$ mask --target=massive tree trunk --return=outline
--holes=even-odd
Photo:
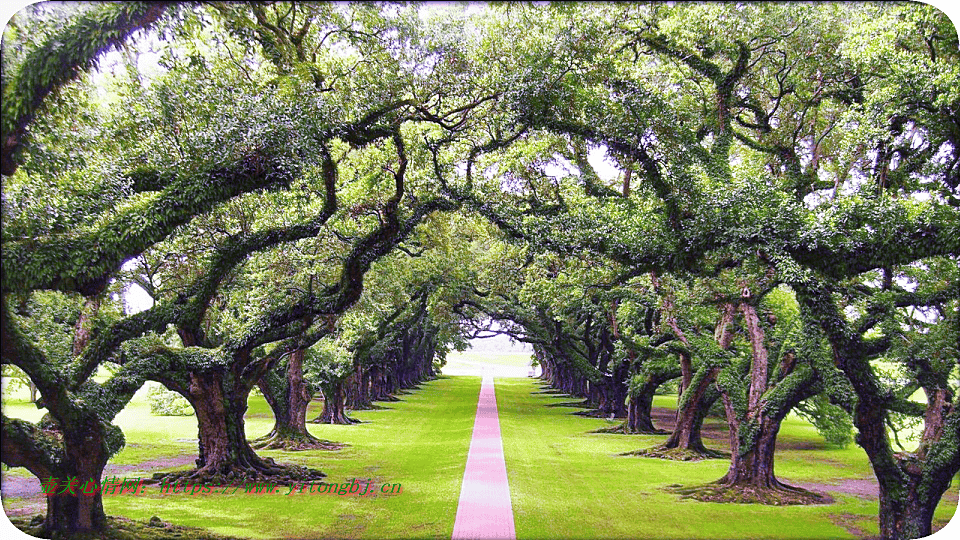
[[[236,484],[251,481],[266,481],[279,482],[319,480],[326,476],[322,472],[300,466],[276,465],[272,459],[259,457],[245,438],[244,419],[249,393],[252,388],[252,380],[240,378],[228,371],[212,371],[204,373],[190,372],[188,381],[167,379],[161,382],[186,397],[196,412],[198,424],[199,455],[196,461],[197,469],[185,472],[155,474],[155,478],[170,481],[184,479],[216,485]]]
[[[705,458],[715,458],[726,457],[724,453],[706,448],[702,440],[702,425],[710,409],[719,396],[714,386],[716,370],[708,367],[704,367],[705,372],[703,376],[695,376],[692,380],[692,385],[687,387],[686,398],[682,400],[677,415],[677,423],[674,430],[661,448],[665,450],[677,450]]]
[[[689,354],[682,354],[680,358],[683,377],[678,405],[676,426],[672,435],[663,448],[677,449],[700,453],[705,457],[720,457],[724,454],[707,450],[702,443],[701,430],[703,422],[710,408],[719,396],[714,386],[719,368],[703,365],[694,371],[692,359]],[[719,348],[726,351],[730,348],[733,338],[732,325],[735,313],[735,307],[726,303],[722,309],[720,318],[714,332],[715,339]],[[676,322],[671,318],[671,325],[688,348],[689,343],[677,326]]]
[[[63,464],[58,478],[61,482],[59,490],[64,488],[63,484],[73,478],[79,480],[75,490],[76,496],[69,494],[58,494],[48,499],[48,505],[43,527],[48,534],[54,535],[61,533],[71,534],[78,531],[87,531],[102,530],[106,525],[106,518],[103,507],[100,483],[109,455],[105,452],[102,429],[80,430],[73,428],[64,433],[67,461]],[[92,479],[92,493],[85,494],[83,488]],[[93,432],[100,432],[98,436],[91,436]]]
[[[720,486],[738,488],[744,491],[744,502],[760,502],[778,504],[785,502],[794,502],[789,497],[785,499],[779,492],[805,494],[810,493],[778,482],[774,472],[774,460],[776,445],[776,440],[783,416],[769,416],[761,413],[757,419],[740,420],[729,399],[723,395],[723,400],[728,419],[734,429],[730,430],[731,454],[731,463],[726,475],[714,484]],[[742,433],[744,429],[749,429],[752,439]]]
[[[879,513],[880,537],[886,540],[908,540],[932,535],[933,514],[944,493],[949,487],[960,465],[956,443],[960,437],[960,418],[950,401],[948,389],[926,389],[928,394],[928,404],[924,432],[917,452],[893,453],[885,427],[887,410],[879,403],[867,397],[856,405],[854,422],[858,430],[857,442],[867,453],[879,482]]]
[[[282,377],[273,372],[265,374],[257,383],[274,414],[275,422],[271,431],[266,435],[253,441],[252,447],[258,449],[281,449],[292,451],[313,449],[330,450],[342,448],[342,444],[319,439],[310,434],[306,426],[307,408],[311,401],[313,392],[309,390],[309,386],[303,375],[303,362],[305,351],[301,349],[290,352]]]
[[[191,382],[188,399],[195,409],[198,421],[199,455],[197,462],[198,473],[212,475],[246,474],[268,468],[266,463],[252,450],[246,439],[243,416],[246,411],[248,392],[239,395],[224,388],[226,382],[221,374],[193,374],[191,376]]]
[[[604,327],[600,333],[600,350],[597,368],[601,376],[600,382],[590,384],[592,390],[596,390],[595,395],[591,395],[591,401],[596,401],[597,413],[602,417],[625,418],[628,414],[627,397],[628,393],[627,380],[630,369],[628,361],[615,360],[615,351],[611,333]]]
[[[681,396],[676,418],[676,425],[669,438],[661,445],[651,448],[633,452],[629,454],[667,459],[686,460],[684,461],[726,457],[726,453],[706,448],[702,440],[701,432],[703,423],[712,405],[720,397],[714,386],[716,369],[705,365],[694,376]],[[654,433],[663,433],[661,430]]]
[[[61,531],[102,529],[106,524],[106,518],[103,507],[100,482],[110,454],[107,450],[106,437],[100,420],[89,418],[86,430],[78,426],[72,426],[64,431],[65,452],[70,465],[66,476],[60,480],[67,481],[74,476],[79,482],[76,490],[77,496],[61,494],[49,501],[44,527],[49,531]],[[86,494],[84,488],[88,482],[92,484]],[[99,436],[90,436],[95,432]]]
[[[395,399],[391,395],[394,390],[389,378],[389,371],[379,365],[375,365],[370,368],[370,378],[371,382],[370,389],[370,401],[391,401]]]
[[[609,376],[604,378],[603,384],[597,385],[600,389],[598,401],[598,410],[603,417],[607,417],[624,418],[627,414],[627,407],[626,403],[627,389],[625,382],[622,377],[616,377],[620,373],[615,372]]]
[[[643,382],[638,389],[634,389],[630,396],[627,411],[627,417],[625,423],[618,428],[611,431],[633,434],[666,434],[667,432],[655,426],[652,419],[652,410],[654,397],[657,389],[668,380],[676,378],[679,374],[670,366],[663,366],[663,369],[643,369]],[[650,368],[654,366],[646,366]]]
[[[653,422],[652,417],[652,411],[653,399],[657,385],[649,380],[637,395],[630,397],[629,404],[627,410],[627,419],[623,426],[623,432],[634,434],[665,434],[666,432],[656,427]]]
[[[48,414],[36,424],[3,416],[0,437],[3,463],[11,467],[25,467],[38,478],[48,494],[46,515],[39,532],[44,536],[70,538],[80,533],[99,533],[106,527],[106,518],[102,504],[101,479],[110,456],[122,447],[123,439],[119,429],[108,422],[112,418],[90,402],[64,389],[59,383],[45,356],[8,316],[7,298],[3,298],[0,317],[2,321],[2,358],[23,369],[32,383],[31,390],[40,389]],[[99,307],[99,300],[88,300],[74,329],[73,355],[80,355],[89,343],[92,327],[90,321]],[[125,394],[126,400],[135,393],[133,389]],[[113,395],[116,400],[126,402],[120,395]]]
[[[374,408],[372,401],[372,390],[373,368],[368,369],[364,369],[362,365],[357,364],[347,392],[346,406],[353,410],[366,410]]]
[[[106,528],[106,518],[102,504],[101,479],[112,449],[116,449],[119,430],[112,426],[104,425],[95,415],[87,414],[76,418],[65,430],[56,422],[48,423],[49,417],[41,422],[43,427],[22,420],[3,418],[2,445],[3,462],[10,467],[23,466],[36,476],[48,494],[46,514],[39,532],[45,537],[70,538],[79,533],[96,533]],[[53,433],[62,438],[62,445],[52,450],[41,446]]]
[[[324,408],[320,415],[310,421],[311,423],[348,425],[360,422],[350,418],[345,414],[345,402],[344,381],[338,381],[322,385],[324,397]]]
[[[676,489],[680,493],[702,501],[770,504],[774,505],[824,503],[833,501],[830,497],[781,483],[775,476],[774,466],[777,435],[783,418],[792,406],[779,410],[774,414],[757,413],[749,415],[745,418],[739,416],[730,398],[721,394],[730,427],[731,461],[727,474],[719,480],[705,486]]]
[[[927,397],[923,432],[916,452],[894,453],[886,428],[890,406],[889,395],[879,383],[870,364],[871,357],[882,353],[864,343],[863,332],[853,328],[832,296],[832,291],[821,284],[803,284],[796,287],[804,319],[821,329],[831,344],[835,363],[846,375],[856,395],[853,418],[857,431],[856,442],[865,450],[879,484],[879,515],[880,537],[886,540],[907,540],[932,534],[932,519],[934,510],[960,468],[960,408],[947,380],[936,375],[923,357],[910,359],[917,364],[920,383]]]
[[[698,370],[693,370],[693,362],[689,352],[685,351],[679,354],[679,367],[681,378],[675,427],[671,435],[663,445],[646,450],[641,450],[633,453],[644,456],[670,459],[693,460],[727,457],[724,453],[706,448],[702,440],[701,432],[703,423],[711,407],[719,396],[714,386],[719,369],[708,365],[701,365]],[[720,349],[727,350],[730,346],[733,338],[731,327],[735,312],[734,307],[730,305],[724,305],[715,330],[715,338]],[[668,315],[666,319],[674,333],[685,346],[689,349],[689,342],[672,315]],[[672,309],[672,302],[665,300],[665,307]]]
[[[749,339],[752,353],[745,383],[736,363],[718,375],[718,384],[728,423],[731,448],[731,463],[726,475],[714,483],[697,488],[677,490],[698,500],[724,502],[753,502],[765,504],[804,504],[829,502],[831,498],[812,492],[783,484],[776,479],[774,472],[776,440],[783,417],[802,400],[813,395],[816,376],[812,369],[805,366],[801,368],[792,360],[786,357],[781,367],[779,380],[771,378],[764,331],[754,306],[744,301],[739,307],[743,315],[743,325]]]
[[[933,478],[924,474],[922,462],[911,455],[897,456],[897,463],[900,474],[899,483],[881,482],[879,508],[881,538],[891,540],[909,540],[928,536],[933,534],[932,524],[934,513],[944,493],[950,485],[952,479],[943,474]]]

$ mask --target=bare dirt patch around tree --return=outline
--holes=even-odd
[[[681,499],[692,499],[704,502],[733,503],[744,504],[760,504],[777,506],[794,505],[830,504],[834,502],[833,498],[828,495],[811,491],[803,488],[783,484],[762,488],[753,486],[733,485],[726,485],[717,483],[700,486],[688,487],[677,485],[666,486],[665,490],[669,492],[679,494]]]

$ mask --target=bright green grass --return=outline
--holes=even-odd
[[[716,480],[727,470],[726,460],[680,463],[616,455],[662,442],[664,436],[606,435],[588,433],[613,422],[570,415],[575,409],[545,405],[575,401],[568,396],[539,394],[539,381],[527,379],[497,379],[496,389],[518,538],[852,538],[831,516],[846,515],[849,523],[869,535],[877,534],[877,503],[846,495],[837,495],[837,505],[783,508],[680,501],[660,488],[675,483],[690,485]],[[153,486],[145,496],[106,497],[107,513],[144,520],[154,515],[173,523],[207,528],[220,534],[256,538],[450,538],[476,409],[479,378],[454,376],[424,384],[418,390],[400,395],[401,402],[380,403],[388,409],[348,413],[368,423],[349,426],[309,426],[315,436],[352,445],[338,452],[260,452],[280,463],[300,463],[326,471],[330,482],[344,482],[356,477],[403,485],[403,494],[391,497],[363,498],[303,494],[285,495],[212,494],[203,496],[159,495]],[[863,452],[855,444],[843,450],[827,446],[809,424],[790,416],[781,430],[777,475],[787,482],[837,483],[846,478],[868,478],[872,474]],[[178,459],[190,462],[197,455],[195,417],[160,417],[151,415],[144,391],[116,418],[127,437],[127,447],[111,460],[111,465],[132,465],[144,462],[143,471],[157,470],[158,461]],[[261,396],[252,395],[245,421],[250,439],[266,434],[272,427],[272,414]],[[5,415],[36,420],[43,414],[16,392],[3,402]],[[944,502],[937,511],[936,522],[944,523],[956,512],[956,503]],[[676,396],[656,396],[655,406],[672,407]],[[487,355],[489,362],[504,365],[503,355]],[[319,413],[320,402],[312,403],[308,419]],[[22,468],[4,473],[29,477]],[[724,449],[725,444],[710,440],[708,446]],[[723,425],[723,420],[710,418],[707,423]]]
[[[867,534],[877,534],[877,503],[839,494],[836,504],[798,507],[703,503],[690,500],[682,501],[661,489],[670,484],[694,485],[719,479],[727,470],[728,460],[713,460],[691,463],[617,455],[663,442],[664,436],[594,434],[588,432],[611,424],[606,420],[571,415],[575,408],[545,406],[570,401],[570,397],[539,393],[538,381],[526,379],[496,379],[496,389],[503,443],[518,538],[603,538],[712,539],[725,538],[830,539],[855,537],[832,520],[831,515],[851,514],[851,523]],[[864,478],[871,474],[863,452],[858,448],[832,449],[818,443],[819,437],[810,425],[792,417],[783,424],[781,439],[786,442],[806,442],[814,450],[787,450],[778,454],[777,471],[781,480],[834,483],[844,478]],[[936,516],[947,521],[956,510],[956,503],[944,502]],[[669,396],[657,397],[656,406],[669,404]],[[719,447],[715,441],[708,441],[708,446]]]
[[[451,535],[474,420],[480,379],[472,377],[443,378],[424,384],[417,391],[399,396],[403,401],[382,403],[387,409],[349,413],[366,423],[349,426],[309,425],[310,432],[321,438],[348,443],[349,447],[337,452],[299,452],[265,451],[260,455],[272,457],[279,463],[298,463],[320,469],[329,475],[326,481],[339,483],[356,478],[370,478],[379,483],[402,484],[402,494],[369,498],[345,497],[304,493],[287,495],[217,494],[191,496],[159,494],[156,487],[150,487],[144,496],[105,497],[104,504],[108,514],[143,520],[155,515],[166,521],[182,525],[203,527],[220,534],[260,538],[447,538]],[[251,438],[267,433],[273,422],[261,397],[255,396],[250,399],[250,412],[247,418],[247,433]],[[128,441],[135,444],[141,441],[134,433],[128,433]],[[195,442],[190,451],[196,453]]]

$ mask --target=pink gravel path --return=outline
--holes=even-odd
[[[453,540],[492,539],[515,539],[516,535],[498,417],[493,377],[485,374],[482,381],[474,428],[466,465],[455,523],[452,536]]]

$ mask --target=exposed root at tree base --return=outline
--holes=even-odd
[[[250,483],[263,483],[277,485],[290,485],[308,482],[318,482],[325,478],[326,474],[318,470],[298,465],[278,465],[270,458],[263,458],[260,463],[246,466],[232,465],[216,469],[207,467],[186,471],[178,471],[155,473],[151,479],[143,482],[149,484],[159,483],[176,484],[196,484],[217,486],[236,485],[240,486]]]
[[[360,420],[351,418],[344,415],[333,418],[323,418],[322,415],[306,422],[316,424],[348,425],[359,424],[364,422]]]
[[[678,461],[700,461],[708,459],[725,459],[730,457],[728,453],[709,449],[698,450],[683,448],[668,448],[660,446],[638,450],[621,454],[625,456],[637,456],[669,460]]]
[[[235,540],[235,538],[215,534],[201,528],[181,526],[164,522],[158,517],[154,516],[148,521],[137,521],[121,517],[107,516],[107,525],[106,530],[96,534],[71,533],[63,538],[83,540],[87,539],[108,540]],[[38,515],[31,518],[17,517],[10,518],[12,524],[25,533],[32,536],[42,538],[50,538],[43,535],[42,528],[43,516]]]
[[[584,411],[576,411],[571,414],[588,417],[595,418],[602,418],[607,419],[611,418],[609,411],[608,413],[596,408]],[[625,415],[620,415],[618,416],[614,416],[614,418],[625,418]]]
[[[570,402],[566,402],[550,403],[544,406],[549,407],[566,407],[591,409],[595,406],[588,401],[572,401]]]
[[[389,410],[389,408],[371,403],[367,403],[357,406],[347,407],[348,410],[358,411],[359,410]]]
[[[620,434],[664,435],[667,435],[671,432],[659,429],[647,430],[628,430],[625,422],[619,423],[619,425],[601,428],[591,431],[591,433]]]
[[[286,437],[278,435],[274,435],[257,439],[251,442],[251,447],[257,450],[275,450],[298,451],[314,450],[333,451],[339,450],[349,445],[313,437],[295,436],[290,436]]]
[[[774,505],[774,506],[828,504],[833,503],[834,499],[828,495],[814,492],[804,489],[782,484],[776,487],[763,487],[714,484],[690,487],[675,485],[666,486],[663,490],[680,495],[682,499],[693,499],[704,502],[755,504]]]

